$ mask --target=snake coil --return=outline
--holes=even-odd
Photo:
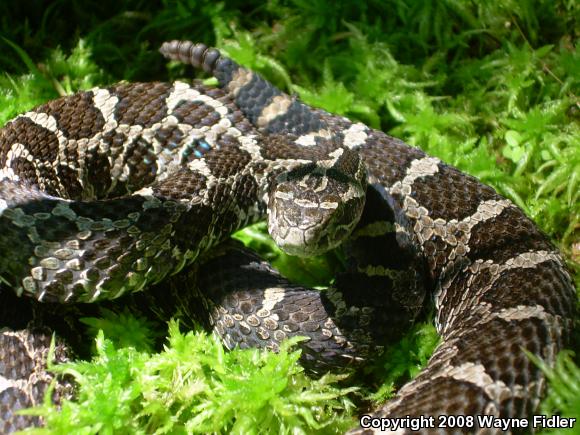
[[[258,260],[234,248],[219,280],[245,289],[218,296],[224,305],[214,307],[209,320],[230,347],[237,344],[275,348],[281,340],[293,334],[312,338],[305,350],[308,360],[345,358],[350,362],[414,318],[421,307],[425,290],[433,297],[437,311],[436,324],[442,340],[423,372],[399,391],[396,398],[375,410],[376,417],[389,417],[487,414],[499,417],[529,417],[536,409],[546,382],[540,370],[527,358],[525,350],[551,363],[570,335],[575,311],[575,290],[560,254],[519,208],[474,178],[379,131],[308,106],[206,45],[174,41],[163,44],[161,51],[166,57],[190,64],[218,77],[220,89],[180,82],[120,84],[79,93],[47,103],[10,121],[0,132],[0,277],[20,294],[51,302],[99,301],[140,290],[184,269],[224,240],[235,230],[263,218],[273,196],[289,204],[283,218],[294,227],[301,225],[294,214],[311,219],[345,201],[364,202],[364,191],[355,186],[367,177],[366,206],[349,241],[349,265],[329,293],[303,295]],[[12,410],[37,402],[12,400],[16,395],[31,395],[33,380],[16,377],[32,349],[17,355],[0,353],[0,410],[6,431],[41,422],[17,420]],[[337,232],[346,237],[359,218],[350,206],[339,213]],[[26,341],[33,331],[3,331],[0,339]],[[296,174],[302,193],[275,188]],[[382,324],[387,316],[400,320],[392,332]],[[242,279],[239,270],[251,271],[261,279]],[[327,193],[324,200],[309,195],[312,190]],[[330,244],[326,234],[315,242]]]

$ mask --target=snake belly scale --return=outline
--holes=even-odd
[[[407,415],[486,414],[507,417],[527,417],[536,409],[545,384],[540,370],[527,358],[524,349],[551,363],[566,341],[572,327],[576,297],[570,276],[559,253],[519,208],[477,180],[381,132],[310,107],[285,94],[254,73],[201,44],[174,41],[161,47],[163,55],[201,67],[218,78],[218,90],[198,84],[130,83],[83,92],[48,103],[16,118],[0,131],[0,277],[18,292],[43,301],[74,302],[115,298],[160,281],[184,268],[240,227],[264,217],[274,184],[309,164],[326,180],[333,166],[354,167],[359,157],[366,168],[369,190],[390,210],[397,232],[405,235],[425,270],[425,285],[435,300],[437,327],[443,339],[425,369],[399,391],[396,398],[375,410],[376,416],[403,417]],[[358,217],[340,220],[339,239],[350,232]],[[357,201],[360,194],[353,184],[336,195]],[[0,373],[1,385],[14,386],[7,374]],[[285,293],[268,292],[280,303]],[[296,236],[284,237],[293,247]],[[276,196],[292,200],[286,191]],[[368,329],[380,327],[366,320]],[[332,245],[325,234],[323,242]]]

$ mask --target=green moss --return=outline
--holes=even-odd
[[[580,144],[578,91],[580,86],[580,49],[578,45],[578,3],[566,0],[444,1],[370,1],[282,0],[256,1],[164,0],[154,3],[135,0],[56,0],[48,7],[40,0],[24,2],[0,2],[0,102],[0,123],[49,99],[81,89],[122,80],[163,80],[192,77],[191,69],[173,62],[168,67],[156,50],[163,41],[175,38],[197,40],[217,45],[241,63],[256,70],[287,91],[298,93],[306,102],[364,122],[414,144],[488,183],[521,206],[563,251],[579,282],[580,210],[579,196]],[[66,370],[77,374],[81,387],[78,404],[65,404],[59,414],[46,405],[43,409],[52,432],[178,433],[193,430],[193,426],[210,431],[234,431],[255,433],[280,426],[285,432],[340,431],[350,422],[351,405],[331,377],[309,382],[296,364],[297,354],[287,349],[279,356],[254,351],[224,353],[213,339],[199,332],[182,334],[172,322],[165,352],[149,354],[154,336],[150,326],[124,312],[120,317],[106,313],[103,319],[90,320],[91,327],[105,330],[108,339],[98,336],[94,362],[68,366]],[[258,226],[237,235],[294,279],[310,285],[327,285],[342,260],[333,254],[305,262],[281,254]],[[389,381],[373,398],[385,398],[398,376],[412,376],[425,361],[435,342],[432,327],[419,325],[391,350],[389,359],[378,361],[374,376]],[[548,377],[553,386],[545,409],[580,418],[573,390],[580,376],[570,356],[563,356]]]
[[[301,352],[290,350],[300,339],[291,339],[284,343],[277,354],[258,350],[225,352],[218,338],[201,332],[181,333],[177,322],[171,321],[169,325],[168,341],[163,352],[152,354],[129,347],[118,348],[99,331],[96,340],[96,353],[91,362],[74,362],[52,367],[55,372],[73,375],[78,385],[76,402],[68,401],[58,411],[48,400],[42,407],[25,411],[45,416],[47,427],[28,431],[41,434],[80,433],[86,434],[141,433],[281,433],[341,433],[354,423],[349,416],[354,406],[346,396],[353,388],[338,389],[333,385],[344,376],[326,375],[316,381],[307,377],[297,361]],[[140,321],[133,317],[133,324]]]

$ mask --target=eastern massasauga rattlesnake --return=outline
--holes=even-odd
[[[239,228],[263,218],[268,204],[269,229],[277,242],[290,252],[309,255],[331,248],[347,238],[363,214],[347,243],[348,263],[333,289],[320,293],[295,288],[250,253],[234,246],[199,269],[221,270],[217,278],[199,277],[200,288],[213,288],[206,321],[220,333],[228,346],[260,346],[275,349],[282,338],[304,334],[312,340],[302,345],[305,363],[317,367],[352,364],[377,348],[384,339],[396,336],[418,313],[426,292],[435,299],[437,329],[443,339],[424,371],[400,390],[395,399],[375,410],[376,416],[395,417],[450,414],[526,417],[535,411],[545,383],[541,371],[525,356],[524,349],[552,364],[572,329],[576,295],[560,254],[519,208],[479,181],[381,132],[310,107],[285,94],[254,73],[200,44],[173,41],[162,46],[163,55],[201,68],[218,78],[220,90],[199,84],[133,83],[95,89],[55,100],[13,119],[0,132],[0,277],[19,294],[45,302],[89,302],[113,298],[139,290],[183,269]],[[44,369],[49,335],[42,329],[29,328],[18,331],[4,330],[0,336],[0,410],[5,430],[42,423],[37,418],[13,416],[12,410],[38,402],[51,377]],[[70,394],[70,385],[60,383],[54,397]],[[56,361],[66,360],[65,347],[57,347]]]

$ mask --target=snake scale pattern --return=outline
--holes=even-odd
[[[217,282],[241,291],[214,295],[218,302],[208,307],[209,321],[229,345],[275,347],[290,334],[311,336],[306,359],[312,362],[341,359],[349,364],[359,360],[386,336],[396,335],[398,326],[383,326],[390,317],[407,326],[423,304],[424,290],[435,302],[437,327],[442,340],[425,369],[390,401],[374,411],[376,417],[485,414],[506,417],[527,417],[535,411],[545,384],[541,371],[527,358],[524,349],[550,363],[569,338],[575,313],[576,292],[560,254],[519,208],[476,179],[384,133],[306,105],[285,94],[253,72],[201,44],[173,41],[162,46],[164,56],[203,68],[218,79],[218,89],[195,83],[123,83],[59,98],[17,117],[0,131],[0,278],[18,293],[45,302],[89,302],[116,298],[142,289],[182,270],[226,239],[235,230],[265,217],[285,220],[290,227],[275,240],[293,250],[295,245],[330,246],[347,237],[362,212],[361,219],[349,240],[349,266],[329,292],[302,293],[240,247],[229,248],[224,257],[210,259],[212,270],[223,270]],[[0,336],[0,427],[6,431],[43,423],[36,418],[13,415],[14,410],[37,403],[52,376],[45,371],[47,332],[30,329],[3,330]],[[340,201],[355,203],[334,215],[334,234],[311,235],[307,224],[298,235],[291,229],[337,208]],[[340,182],[325,197],[297,197],[283,186],[295,176],[307,191],[325,191],[334,178]],[[59,383],[53,399],[70,395],[70,385]],[[285,205],[280,212],[266,211],[274,196]],[[59,343],[55,357],[57,363],[68,358]],[[354,181],[366,183],[366,205],[361,212],[364,195]],[[292,213],[292,203],[301,202],[303,212]],[[201,273],[200,283],[213,281]]]

